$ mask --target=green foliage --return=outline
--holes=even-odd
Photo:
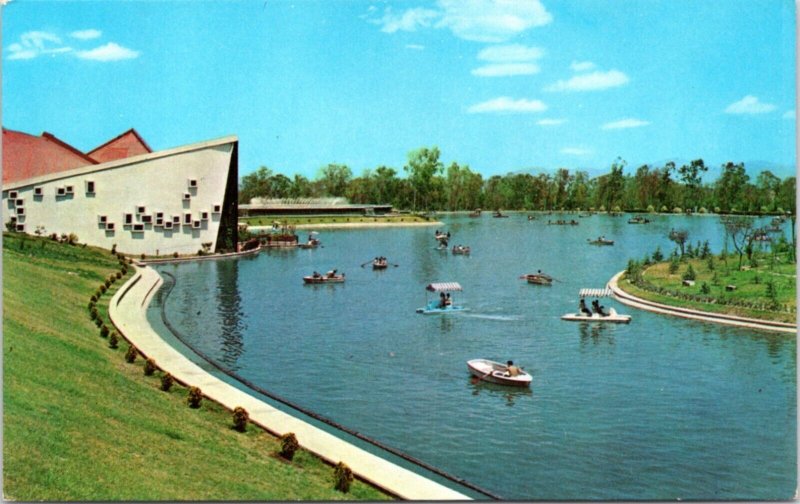
[[[233,411],[233,425],[234,429],[240,432],[245,432],[249,421],[249,414],[242,406],[237,406]]]
[[[352,483],[354,478],[352,470],[347,465],[340,461],[335,467],[334,469],[335,489],[345,493],[349,492]]]
[[[660,262],[664,260],[664,256],[659,245],[658,245],[652,255],[652,258],[654,262]]]
[[[293,460],[295,453],[299,447],[299,443],[294,433],[288,432],[281,436],[280,437],[280,441],[281,447],[279,455],[285,459],[290,461]]]
[[[200,408],[203,397],[202,391],[199,387],[193,386],[189,390],[187,398],[187,402],[190,408],[196,409]]]
[[[104,338],[108,337],[110,331],[109,330],[108,326],[107,326],[104,324],[103,324],[100,331],[100,336]]]
[[[706,265],[707,263],[707,269],[710,271],[714,271],[716,267],[713,255],[709,254],[707,260]]]
[[[116,331],[112,331],[109,336],[109,347],[112,349],[118,349],[119,339],[118,335]]]
[[[105,284],[101,284],[99,288],[100,293],[103,294],[107,291],[107,287]]]
[[[705,295],[709,295],[711,293],[711,289],[709,285],[705,282],[703,282],[700,289],[701,293]]]
[[[651,204],[649,204],[646,209],[647,212],[650,213],[654,213],[655,211],[655,207]]]
[[[673,208],[672,212],[676,214],[680,214],[684,212],[683,211],[682,208],[678,207],[674,207],[676,208]]]
[[[670,262],[669,267],[669,272],[670,274],[674,274],[678,271],[680,264],[680,262],[677,256],[673,256],[673,257]]]
[[[157,369],[156,361],[152,358],[147,358],[144,365],[143,370],[145,376],[152,376]]]
[[[687,269],[682,276],[683,281],[684,280],[688,280],[692,281],[696,280],[697,275],[691,263],[690,263],[687,268]]]

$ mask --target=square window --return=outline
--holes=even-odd
[[[163,226],[164,222],[163,218],[158,218],[158,216],[155,220],[154,225],[157,226]]]
[[[144,206],[137,206],[137,208],[136,213],[141,215],[146,213],[146,207]]]
[[[171,221],[165,221],[163,225],[164,229],[172,229],[173,227],[173,222]]]
[[[124,221],[123,221],[125,225],[129,225],[133,224],[133,214],[129,213],[124,213]]]
[[[9,191],[8,194],[8,198],[11,199],[16,199],[18,195],[18,191]]]
[[[74,192],[74,187],[70,185],[66,186],[65,187],[65,193],[68,194],[73,194]]]
[[[64,196],[66,193],[66,189],[63,187],[58,187],[57,190],[57,196]]]
[[[24,199],[22,198],[18,198],[16,199],[15,200],[15,206],[19,207],[24,206]]]
[[[106,231],[114,231],[115,227],[115,224],[112,222],[107,222],[105,227]]]
[[[198,185],[198,183],[196,179],[189,179],[188,182],[188,187],[191,188],[196,188]]]
[[[151,215],[141,215],[141,219],[142,223],[146,223],[148,224],[152,223],[152,219],[153,220]]]
[[[163,220],[164,213],[162,212],[155,212],[155,214],[154,214],[156,219],[161,219]]]
[[[208,220],[209,218],[209,212],[203,211],[205,212],[201,212],[201,220]]]
[[[25,208],[23,207],[17,207],[16,210],[16,214],[19,215],[25,215]]]
[[[199,229],[201,226],[201,221],[197,220],[194,220],[192,224],[192,228]]]
[[[10,219],[11,222],[16,223],[17,221],[17,217],[15,216],[11,216]]]
[[[173,218],[172,222],[177,225],[179,225],[181,222],[181,217],[178,215],[174,215]]]
[[[183,196],[183,200],[186,201],[190,200],[191,198],[191,194],[189,193],[184,193]]]
[[[94,194],[95,192],[95,182],[93,181],[86,181],[86,193],[90,194]]]
[[[221,213],[221,205],[219,204],[215,204],[213,207],[213,213]]]
[[[191,225],[192,223],[192,214],[190,213],[186,213],[184,216],[184,223],[188,225]]]
[[[133,225],[133,232],[144,232],[144,224],[138,223]]]
[[[20,232],[24,232],[25,230],[25,225],[20,223],[16,224],[16,231]]]
[[[34,186],[33,193],[36,198],[37,197],[43,196],[43,188],[40,186],[36,186],[35,188]]]
[[[107,216],[105,215],[99,215],[98,218],[98,222],[101,224],[106,224],[107,222]]]

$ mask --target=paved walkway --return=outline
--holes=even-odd
[[[151,297],[163,280],[153,268],[137,268],[136,274],[112,298],[109,308],[109,315],[117,330],[145,356],[154,359],[159,368],[171,374],[183,385],[199,387],[205,396],[232,410],[239,405],[247,410],[252,422],[277,435],[293,431],[301,446],[333,464],[341,461],[348,465],[357,476],[403,499],[412,500],[471,500],[469,497],[379,457],[342,440],[331,434],[279,410],[207,373],[161,339],[147,321],[146,310]]]
[[[622,290],[618,284],[619,278],[625,273],[623,271],[618,273],[609,281],[608,286],[614,293],[614,297],[623,304],[658,313],[703,321],[762,330],[792,333],[797,333],[797,327],[793,324],[741,317],[732,315],[701,311],[667,305],[646,300],[632,295]]]

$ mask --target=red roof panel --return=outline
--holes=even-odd
[[[3,128],[3,175],[2,180],[4,185],[26,179],[48,175],[65,171],[96,163],[97,162],[49,133],[44,133],[40,137]]]
[[[116,160],[152,152],[150,148],[134,129],[130,129],[115,138],[96,148],[88,153],[89,157],[100,163]]]

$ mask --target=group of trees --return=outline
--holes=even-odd
[[[603,210],[680,212],[685,210],[731,213],[795,212],[796,178],[792,177],[781,179],[768,170],[762,171],[753,181],[747,173],[743,163],[725,163],[717,180],[707,184],[702,177],[709,170],[701,158],[679,167],[670,161],[663,166],[642,165],[632,173],[625,174],[626,162],[619,158],[612,164],[608,173],[593,178],[585,171],[560,168],[552,174],[511,173],[487,178],[454,161],[447,166],[440,160],[440,149],[424,147],[410,152],[406,164],[401,171],[385,166],[365,170],[358,178],[347,165],[330,164],[320,169],[314,181],[298,174],[291,178],[263,167],[241,179],[239,191],[240,202],[247,203],[253,198],[345,197],[353,203],[387,203],[399,209],[418,210],[469,210],[477,208],[517,210]]]

